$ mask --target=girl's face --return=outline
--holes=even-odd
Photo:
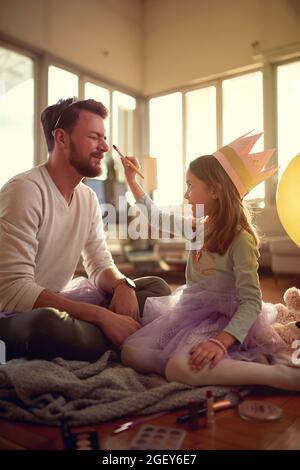
[[[196,204],[204,204],[204,216],[209,215],[211,211],[214,204],[216,203],[217,195],[214,189],[209,187],[206,183],[197,177],[188,169],[186,176],[186,180],[187,188],[186,192],[184,196],[192,206],[192,211],[194,218],[196,215]]]

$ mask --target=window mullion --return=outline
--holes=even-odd
[[[217,123],[216,127],[217,131],[217,148],[220,148],[223,144],[223,111],[222,90],[222,82],[223,81],[219,80],[216,83],[216,115]]]
[[[187,161],[187,131],[186,127],[187,123],[187,119],[186,114],[187,110],[186,101],[186,93],[182,93],[182,166],[183,170],[182,189],[182,193],[184,196],[185,192],[186,176],[185,178],[186,171],[187,165],[186,167]],[[184,203],[184,199],[183,197],[183,201]]]
[[[277,120],[276,105],[276,89],[274,68],[269,63],[265,63],[263,69],[263,108],[264,130],[264,148],[277,148],[276,142],[277,140],[276,124]],[[265,205],[275,205],[275,199],[277,179],[279,177],[275,174],[265,182]],[[277,151],[273,156],[268,165],[272,163],[277,163],[278,160]]]

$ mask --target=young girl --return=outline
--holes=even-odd
[[[144,373],[154,372],[163,375],[170,381],[176,381],[192,385],[224,385],[261,384],[289,390],[300,390],[300,368],[278,363],[274,360],[278,346],[275,341],[267,344],[259,343],[257,338],[263,336],[262,332],[276,319],[276,308],[271,304],[262,303],[258,274],[258,238],[242,199],[254,186],[275,172],[277,168],[261,171],[273,152],[267,151],[249,156],[252,147],[261,134],[247,137],[243,136],[214,154],[200,157],[190,163],[186,176],[187,189],[185,196],[192,208],[192,213],[195,218],[197,204],[204,204],[204,244],[201,250],[190,250],[186,270],[186,285],[176,290],[171,296],[147,299],[143,316],[143,327],[125,340],[122,350],[122,363]],[[128,183],[137,202],[145,205],[149,209],[159,211],[137,182],[135,172],[128,166],[123,162]],[[273,366],[268,363],[266,354],[273,359]],[[138,161],[132,157],[133,162],[138,166]]]

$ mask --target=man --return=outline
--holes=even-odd
[[[0,310],[2,314],[0,321],[0,339],[5,342],[7,359],[18,357],[50,359],[57,356],[70,359],[95,361],[108,348],[120,346],[126,338],[140,327],[138,320],[148,296],[169,295],[170,289],[161,278],[151,277],[138,279],[134,282],[124,276],[114,264],[105,242],[100,207],[96,196],[91,189],[82,183],[82,178],[99,176],[102,172],[101,163],[104,153],[108,151],[104,122],[108,112],[102,103],[90,100],[67,99],[45,109],[42,115],[42,123],[49,153],[48,162],[13,178],[2,189],[0,195]],[[81,253],[88,277],[82,293],[96,292],[99,300],[88,302],[79,290],[67,295],[62,291],[72,278]]]

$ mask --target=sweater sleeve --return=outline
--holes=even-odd
[[[42,204],[41,194],[38,187],[32,182],[28,180],[19,180],[17,179],[10,182],[1,189],[0,196],[0,310],[20,312],[27,311],[32,309],[37,298],[44,288],[36,284],[35,279],[35,263],[38,246],[37,236],[41,220]]]
[[[107,247],[103,225],[102,215],[100,206],[96,196],[91,191],[92,199],[92,205],[93,205],[91,226],[87,241],[82,251],[83,261],[83,265],[91,282],[96,286],[98,285],[98,278],[103,270],[109,267],[114,266],[114,262],[110,253]]]
[[[259,254],[253,237],[247,231],[243,231],[239,233],[229,249],[235,276],[235,282],[239,305],[236,312],[224,330],[229,333],[242,343],[261,310],[262,304],[262,299],[258,275],[258,260]]]
[[[164,234],[171,234],[179,238],[184,238],[189,242],[188,249],[198,249],[202,248],[204,239],[204,230],[203,219],[200,218],[195,220],[191,217],[187,217],[183,215],[165,212],[158,208],[156,205],[148,195],[144,195],[135,202],[141,209],[141,213],[147,218],[149,225],[158,231],[162,232]]]

